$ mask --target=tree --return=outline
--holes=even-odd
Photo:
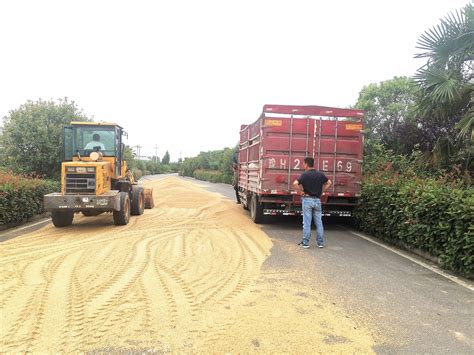
[[[474,82],[474,7],[469,4],[464,9],[450,13],[438,24],[421,35],[417,43],[417,48],[423,51],[415,55],[416,58],[426,58],[427,62],[417,72],[414,77],[420,86],[419,112],[424,117],[420,124],[421,128],[431,139],[430,144],[442,159],[445,165],[452,165],[453,160],[460,157],[466,161],[466,165],[469,166],[469,158],[473,136],[474,114],[474,102],[473,98]]]
[[[5,164],[4,159],[5,161],[5,156],[3,140],[3,127],[0,127],[0,167],[4,165]]]
[[[66,98],[56,101],[45,101],[39,100],[35,102],[29,101],[17,109],[11,111],[3,120],[4,124],[3,141],[4,150],[3,152],[6,166],[18,173],[36,174],[50,178],[57,177],[60,172],[63,149],[63,127],[69,125],[71,121],[90,121],[74,102]]]
[[[405,154],[410,153],[418,141],[418,131],[415,116],[417,86],[414,80],[404,77],[396,77],[390,80],[384,81],[378,84],[370,84],[362,89],[357,102],[356,107],[365,111],[365,130],[367,139],[373,139],[381,142],[386,148],[391,149],[396,153]]]
[[[166,151],[164,156],[163,157],[161,162],[165,165],[169,165],[170,161],[170,155],[168,151]]]
[[[181,165],[179,170],[179,174],[183,176],[188,176],[192,177],[195,170],[200,168],[199,163],[199,158],[197,157],[193,157],[191,158],[185,158]]]
[[[135,167],[136,163],[135,162],[135,156],[130,146],[126,145],[125,144],[124,151],[124,159],[127,163],[127,167],[131,169]]]
[[[232,161],[234,153],[238,152],[239,148],[238,144],[233,148],[225,148],[223,152],[222,158],[220,163],[219,170],[220,171],[225,175],[229,176],[233,176],[234,173],[233,168]]]

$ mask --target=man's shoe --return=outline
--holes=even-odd
[[[307,249],[309,248],[309,245],[308,244],[304,244],[304,242],[301,242],[297,245],[302,247],[304,248]]]
[[[317,247],[320,248],[324,248],[324,245],[322,244],[317,244]]]

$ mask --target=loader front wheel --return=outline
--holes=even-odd
[[[144,191],[142,187],[135,186],[132,191],[131,210],[131,214],[134,215],[141,215],[144,213],[145,203],[145,198]]]
[[[74,213],[71,211],[52,211],[51,214],[53,225],[56,227],[65,227],[71,225],[73,221]]]
[[[120,210],[118,211],[113,211],[113,216],[114,224],[117,225],[124,225],[128,224],[130,217],[130,200],[128,192],[120,192]]]

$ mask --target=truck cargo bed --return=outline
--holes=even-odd
[[[363,110],[345,109],[317,106],[299,106],[265,105],[261,115],[253,124],[241,126],[240,137],[238,175],[238,188],[243,202],[246,207],[252,195],[258,196],[258,202],[263,204],[263,214],[299,214],[301,209],[300,197],[293,188],[292,183],[304,170],[304,158],[308,156],[315,158],[315,169],[321,170],[334,184],[323,196],[322,201],[326,214],[339,215],[350,215],[351,209],[358,203],[361,187],[361,168],[363,149]]]

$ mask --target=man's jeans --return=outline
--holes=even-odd
[[[313,219],[317,229],[317,245],[324,245],[322,215],[321,202],[319,198],[311,197],[302,197],[303,224],[303,242],[305,245],[309,245],[311,234],[311,225]]]

